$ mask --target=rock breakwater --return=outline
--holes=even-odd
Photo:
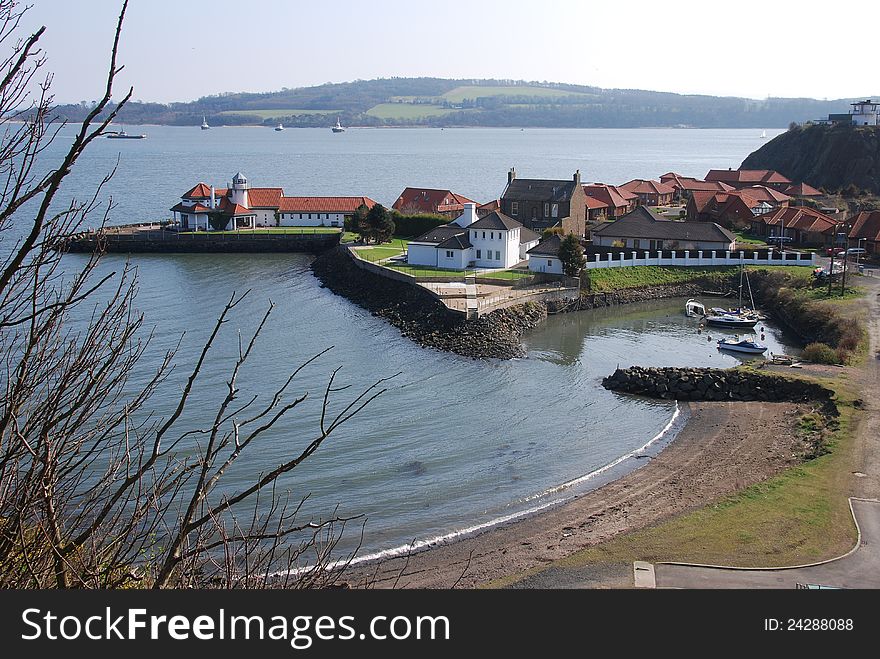
[[[611,376],[604,378],[602,384],[606,389],[664,399],[688,401],[756,401],[781,402],[830,401],[834,392],[818,384],[798,379],[759,373],[745,369],[681,368],[663,367],[659,368],[636,367],[617,369]]]

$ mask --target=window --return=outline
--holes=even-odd
[[[511,203],[511,213],[513,216],[517,216],[518,214],[519,209],[519,205],[517,201],[515,201]]]
[[[477,259],[481,259],[481,250],[477,249],[479,250],[476,250],[476,257]]]
[[[633,242],[633,248],[635,249],[639,249],[640,245],[640,240],[638,239],[634,239]]]
[[[536,220],[538,211],[537,207],[534,207],[533,206],[531,216],[533,217],[530,219]]]
[[[486,233],[484,230],[482,233],[482,239],[486,239]]]
[[[553,205],[552,203],[552,209],[551,213],[553,218],[559,217],[558,216],[559,207],[558,209],[558,203],[554,203]]]
[[[500,261],[501,259],[501,255],[500,251],[495,251],[495,260]]]
[[[494,240],[494,232],[490,232],[490,240]]]
[[[447,250],[446,253],[446,258],[453,258],[453,251],[449,250]]]
[[[627,241],[626,239],[622,239],[621,242],[621,247],[626,248],[627,246]]]
[[[547,266],[551,266],[553,265],[553,261],[552,259],[548,259],[547,262]]]
[[[473,231],[472,233],[472,237],[473,239],[477,239],[477,233],[479,232]]]
[[[544,205],[544,216],[545,218],[549,217],[550,213],[550,206],[549,202],[545,202]]]

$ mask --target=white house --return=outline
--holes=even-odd
[[[515,220],[497,211],[479,219],[476,212],[476,203],[465,203],[463,215],[446,225],[442,225],[411,241],[408,246],[407,257],[409,264],[452,269],[461,269],[469,267],[492,269],[507,269],[526,259],[526,251],[538,244],[539,236]]]
[[[278,226],[320,226],[343,227],[346,216],[352,216],[361,204],[370,209],[378,203],[366,196],[357,197],[285,197],[281,198],[278,210]]]
[[[878,103],[868,99],[867,100],[854,103],[851,104],[853,108],[850,113],[852,118],[852,124],[860,126],[878,126]]]
[[[561,237],[554,234],[528,251],[529,270],[535,272],[558,274],[563,274],[562,263],[558,255],[561,244]]]
[[[171,209],[182,230],[226,230],[284,226],[343,226],[345,216],[350,216],[361,204],[371,208],[377,203],[368,197],[285,197],[282,188],[252,188],[244,174],[239,172],[233,178],[228,188],[217,189],[204,183],[199,183],[181,196],[181,201]]]

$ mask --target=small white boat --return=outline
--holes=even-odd
[[[713,309],[711,314],[705,317],[706,324],[716,326],[734,328],[740,327],[751,328],[755,326],[759,321],[759,319],[731,313],[718,313]]]
[[[335,133],[340,133],[345,132],[345,128],[341,126],[341,124],[338,116],[337,119],[336,125],[331,128],[332,132]]]
[[[685,312],[688,317],[701,317],[706,315],[706,310],[704,305],[694,299],[688,299],[685,306]]]
[[[717,343],[718,349],[745,353],[750,354],[762,354],[767,350],[767,346],[761,344],[756,341],[748,339],[740,339],[737,335],[736,337],[720,339]]]
[[[285,130],[283,126],[283,124],[279,123],[278,126],[276,126],[274,130],[277,131],[281,131]]]
[[[207,123],[206,118],[203,114],[203,121],[200,127],[202,131],[203,130],[208,130],[212,127]]]
[[[763,130],[760,137],[761,139],[765,139],[767,138],[766,131],[767,130]]]

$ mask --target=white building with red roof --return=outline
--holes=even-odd
[[[181,201],[171,209],[175,221],[182,230],[228,230],[251,229],[262,227],[295,226],[314,227],[323,226],[343,228],[345,216],[351,216],[360,205],[372,208],[377,203],[367,196],[347,197],[285,197],[282,188],[273,187],[259,188],[251,187],[246,177],[240,171],[233,178],[229,188],[216,188],[201,182],[181,196]]]

